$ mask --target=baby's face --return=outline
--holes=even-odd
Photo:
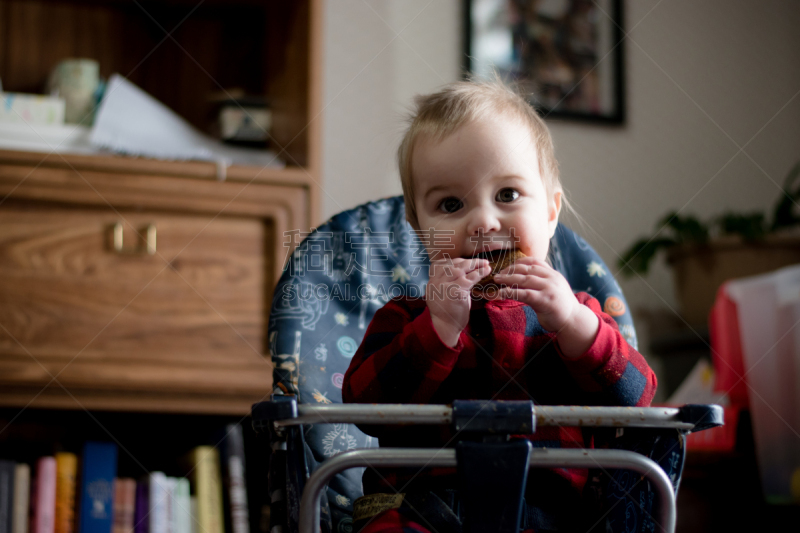
[[[550,240],[557,225],[562,193],[548,194],[540,173],[536,152],[529,129],[513,119],[496,114],[464,125],[440,142],[420,137],[415,144],[411,164],[419,229],[423,232],[434,229],[434,238],[425,237],[426,247],[432,260],[444,258],[443,253],[452,257],[473,257],[479,253],[516,247],[527,256],[545,260]]]

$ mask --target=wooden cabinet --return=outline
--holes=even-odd
[[[313,0],[292,2],[247,0],[192,2],[180,0],[129,2],[120,0],[0,0],[0,75],[6,90],[36,90],[57,60],[73,56],[98,58],[103,75],[134,69],[130,78],[203,130],[207,127],[207,96],[212,91],[237,85],[251,92],[262,91],[271,100],[274,116],[271,147],[288,161],[285,170],[230,166],[224,181],[217,180],[216,165],[203,162],[172,162],[124,157],[0,151],[0,406],[242,415],[272,391],[266,332],[272,291],[288,253],[283,233],[293,229],[306,230],[318,221],[320,142],[321,1]],[[148,227],[155,228],[155,253],[149,254],[143,239]],[[121,228],[122,250],[114,248],[114,227]],[[168,22],[180,25],[172,36]]]

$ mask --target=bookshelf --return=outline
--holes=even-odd
[[[179,416],[161,413],[99,411],[95,412],[40,409],[26,409],[0,408],[0,428],[5,428],[0,435],[0,449],[2,456],[31,466],[31,474],[35,474],[35,467],[38,458],[64,452],[76,454],[80,468],[83,458],[81,454],[86,441],[109,442],[117,447],[117,477],[145,480],[151,472],[160,471],[169,476],[182,477],[188,474],[186,460],[190,452],[198,446],[206,445],[219,446],[225,440],[225,424],[242,423],[247,470],[246,475],[250,532],[255,533],[264,530],[264,514],[269,512],[269,496],[266,483],[269,457],[266,447],[254,433],[247,418],[221,415],[188,414]],[[78,494],[75,503],[76,518],[81,501]]]
[[[35,466],[36,458],[63,450],[78,454],[87,439],[118,444],[118,474],[138,478],[158,469],[172,476],[183,475],[176,460],[198,445],[216,445],[226,424],[240,422],[244,429],[251,532],[265,529],[263,509],[269,501],[265,482],[269,447],[255,439],[247,418],[251,404],[269,396],[273,382],[267,339],[268,312],[274,287],[288,253],[283,236],[287,230],[307,230],[319,222],[322,0],[0,0],[0,76],[5,91],[41,93],[51,68],[64,58],[81,57],[97,59],[103,79],[118,72],[207,134],[213,125],[213,96],[232,88],[267,97],[272,114],[271,139],[266,147],[281,154],[285,169],[230,166],[220,181],[216,164],[198,161],[168,161],[120,156],[63,154],[0,149],[0,457]],[[156,254],[142,253],[145,227],[157,229]],[[122,225],[124,247],[121,253],[112,246],[115,225]]]
[[[287,253],[283,233],[292,229],[306,230],[319,221],[322,0],[205,0],[0,0],[0,75],[5,91],[40,92],[51,68],[65,57],[89,57],[98,60],[102,78],[118,71],[204,132],[211,127],[210,95],[235,86],[268,97],[273,116],[269,148],[280,152],[287,165],[283,169],[230,166],[223,181],[218,180],[216,164],[196,161],[169,161],[106,155],[74,155],[0,150],[0,255],[0,408],[130,413],[151,416],[168,413],[177,428],[186,416],[242,417],[272,390],[266,334],[272,291]],[[157,254],[143,254],[140,234],[151,224],[157,228]],[[110,244],[114,225],[123,224],[125,253],[115,252]]]

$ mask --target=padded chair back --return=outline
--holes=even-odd
[[[405,218],[403,198],[398,196],[365,204],[337,215],[304,238],[292,255],[276,288],[269,320],[269,344],[274,367],[274,394],[295,394],[301,403],[342,403],[341,390],[344,374],[375,312],[393,297],[401,294],[423,296],[428,278],[428,261],[423,243],[413,233]],[[574,290],[587,292],[600,301],[605,311],[616,319],[622,333],[633,347],[638,346],[632,318],[621,290],[601,258],[584,240],[565,226],[559,225],[551,242],[549,259],[554,268],[564,275]],[[352,449],[377,446],[377,442],[351,425],[338,424],[307,427],[290,446],[303,447],[299,463],[289,467],[291,471],[312,471],[318,463],[338,453]],[[326,494],[328,507],[322,511],[332,531],[348,531],[353,501],[362,495],[361,480],[363,469],[352,469],[338,476],[330,485]],[[290,522],[297,513],[301,480],[292,481],[290,474],[286,500]]]

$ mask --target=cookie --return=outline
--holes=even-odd
[[[490,274],[483,278],[473,287],[472,292],[473,297],[480,298],[490,295],[496,294],[500,286],[494,281],[494,277],[497,273],[506,268],[520,258],[525,257],[524,253],[517,249],[502,249],[480,254],[477,257],[488,259],[492,270]]]

